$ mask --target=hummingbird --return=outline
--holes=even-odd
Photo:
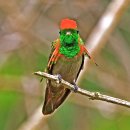
[[[93,58],[92,58],[87,50],[83,41],[79,34],[76,21],[71,19],[66,18],[61,21],[60,26],[59,38],[52,42],[52,47],[48,62],[47,69],[46,69],[48,73],[54,75],[58,75],[59,81],[61,78],[74,85],[75,87],[75,92],[78,88],[77,84],[76,86],[76,81],[82,69],[83,69],[84,61],[85,56],[88,56],[88,58],[93,60]],[[42,113],[45,115],[47,115],[53,113],[65,100],[71,92],[71,90],[67,88],[60,84],[58,84],[54,81],[50,80],[47,79],[45,95],[45,99],[44,104],[42,109]]]

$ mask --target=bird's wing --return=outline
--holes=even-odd
[[[98,65],[95,61],[94,59],[89,53],[86,47],[85,46],[85,45],[82,39],[79,37],[79,43],[83,52],[84,52],[84,55],[87,55],[89,59],[90,59],[94,62],[97,67]],[[81,53],[82,53],[82,52],[81,51]]]
[[[82,61],[81,65],[79,69],[76,77],[75,80],[76,81],[80,73],[83,68],[84,64],[84,52],[82,55]],[[84,45],[84,43],[82,39],[81,39],[79,35],[78,43],[79,41],[79,45]]]
[[[79,69],[76,77],[75,80],[76,81],[80,73],[83,68],[84,64],[84,55],[82,55],[82,61],[81,65]]]
[[[51,74],[52,69],[54,64],[55,64],[59,57],[60,56],[59,51],[59,45],[60,47],[59,39],[58,39],[52,42],[52,44],[51,49],[52,47],[51,51],[48,62],[47,68],[47,72]]]

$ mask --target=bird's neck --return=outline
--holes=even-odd
[[[60,46],[59,50],[61,54],[62,54],[68,58],[73,58],[74,57],[79,53],[80,49],[79,45],[78,44],[73,46],[68,47],[64,46]]]
[[[59,52],[63,55],[68,58],[72,58],[77,55],[80,50],[78,43],[78,35],[76,34],[77,35],[65,36],[67,35],[63,36],[65,35],[60,35],[60,40],[59,38],[60,42],[60,45]]]

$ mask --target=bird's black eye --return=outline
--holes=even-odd
[[[77,35],[79,33],[78,29],[77,31]]]
[[[61,34],[61,31],[59,31],[59,34]]]

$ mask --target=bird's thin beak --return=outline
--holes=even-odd
[[[71,32],[69,31],[65,33],[67,34],[65,35],[71,35]]]

